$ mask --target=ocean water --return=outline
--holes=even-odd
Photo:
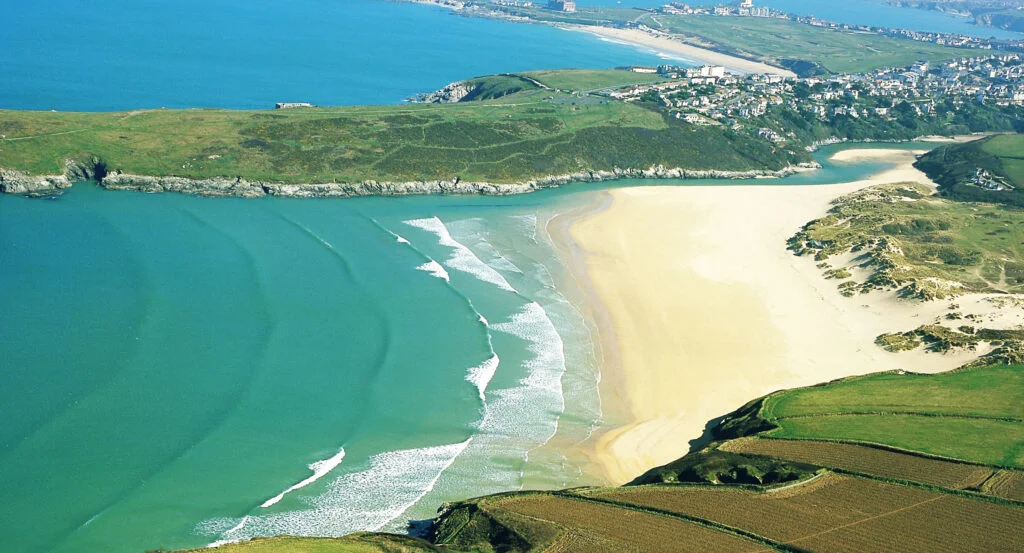
[[[596,200],[595,189],[642,184],[666,186],[720,184],[707,182],[625,181],[607,185],[578,185],[510,198],[458,197],[368,198],[346,200],[216,199],[106,191],[82,182],[58,200],[0,197],[0,405],[6,423],[0,427],[0,551],[108,553],[187,547],[274,534],[341,535],[358,530],[404,530],[410,520],[430,518],[441,502],[524,487],[559,487],[594,483],[578,461],[543,445],[578,443],[603,424],[595,343],[545,228],[556,213]],[[828,165],[825,170],[778,181],[774,184],[848,181],[880,170],[878,164]]]
[[[557,67],[606,68],[631,64],[657,64],[660,59],[652,52],[608,43],[584,33],[570,33],[542,25],[525,25],[460,17],[443,8],[375,0],[225,0],[210,2],[198,0],[102,0],[91,2],[68,0],[41,0],[37,2],[7,2],[3,8],[4,36],[0,49],[0,108],[94,111],[165,107],[169,108],[210,107],[265,109],[280,101],[304,101],[321,105],[394,104],[421,92],[429,92],[457,80],[481,75]]]

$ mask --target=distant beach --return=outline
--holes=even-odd
[[[556,25],[557,27],[568,30],[584,32],[607,39],[645,47],[672,56],[678,56],[699,63],[723,66],[734,72],[743,73],[769,73],[795,78],[796,74],[791,71],[763,63],[745,59],[690,45],[668,37],[656,35],[636,29],[622,29],[599,26],[565,25]]]
[[[884,162],[899,165],[872,178],[836,185],[767,185],[643,187],[607,190],[603,209],[569,222],[575,273],[590,291],[591,308],[604,345],[602,393],[608,423],[614,427],[599,437],[592,452],[595,469],[616,485],[629,481],[646,470],[684,455],[707,423],[755,397],[782,388],[812,384],[849,375],[896,369],[926,372],[946,371],[960,366],[978,353],[939,355],[920,352],[891,354],[874,345],[876,335],[895,329],[913,328],[943,313],[949,302],[912,303],[897,302],[893,293],[844,298],[809,258],[798,258],[786,249],[786,240],[804,224],[825,214],[834,198],[877,184],[911,181],[929,183],[927,177],[912,167],[916,152],[907,150],[864,149],[839,152],[833,161]],[[980,298],[960,297],[957,303],[980,302]]]

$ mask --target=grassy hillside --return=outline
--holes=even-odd
[[[1024,367],[1018,365],[961,370],[937,375],[886,373],[844,380],[826,385],[773,394],[764,400],[759,411],[743,416],[763,419],[778,427],[760,434],[767,437],[849,441],[878,444],[986,465],[1024,468]]]
[[[775,169],[807,158],[805,153],[787,152],[754,137],[715,129],[687,127],[650,108],[614,101],[577,102],[575,96],[542,90],[513,93],[499,99],[461,104],[292,109],[269,111],[194,110],[155,110],[120,113],[71,113],[0,111],[0,168],[43,174],[63,173],[66,159],[100,158],[109,170],[148,175],[199,178],[221,176],[289,183],[311,183],[456,179],[504,183],[589,169],[644,168],[655,166],[726,170]],[[496,96],[509,82],[496,80],[487,90]]]
[[[972,204],[937,197],[926,187],[915,183],[874,187],[839,199],[826,217],[810,222],[790,240],[790,248],[799,255],[814,255],[818,261],[831,264],[829,276],[839,281],[840,288],[850,295],[876,289],[901,288],[906,295],[925,297],[943,297],[953,292],[1024,292],[1024,212],[995,204]]]
[[[920,159],[916,166],[939,184],[944,196],[959,200],[997,202],[1020,207],[1024,205],[1024,134],[994,136],[972,143],[951,145],[931,151]],[[1005,178],[1014,188],[1005,190],[986,190],[969,182],[979,169],[988,171],[995,176]]]

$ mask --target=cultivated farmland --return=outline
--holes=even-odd
[[[595,497],[694,516],[752,532],[773,540],[812,551],[826,553],[853,551],[861,553],[902,551],[928,552],[935,551],[1022,551],[1024,547],[1016,530],[1024,526],[1024,509],[861,478],[828,475],[802,486],[773,493],[766,493],[732,488],[672,487],[627,488],[597,493]]]
[[[894,479],[916,482],[953,489],[965,489],[979,486],[995,472],[991,467],[951,462],[860,445],[800,440],[766,439],[741,439],[722,444],[721,449],[737,453],[761,455]]]

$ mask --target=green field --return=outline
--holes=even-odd
[[[838,273],[841,287],[848,295],[879,289],[900,288],[905,295],[926,298],[943,297],[960,292],[1024,292],[1024,212],[995,204],[972,204],[935,197],[927,187],[917,184],[898,184],[873,187],[837,200],[827,216],[809,223],[790,240],[790,248],[799,255],[814,255],[817,261],[832,263],[833,256],[855,253],[854,259],[834,268],[846,271],[853,268],[865,269],[869,276],[847,280],[845,273]]]
[[[587,25],[621,27],[633,24],[640,24],[672,33],[690,44],[791,69],[801,75],[825,72],[842,73],[866,72],[882,67],[904,67],[923,59],[934,61],[973,56],[972,51],[916,41],[891,38],[872,33],[827,29],[783,19],[769,18],[655,14],[642,9],[581,7],[575,13],[569,14],[538,8],[495,8],[500,11],[541,21]]]
[[[849,379],[827,385],[778,393],[766,398],[756,416],[765,419],[779,427],[764,434],[770,437],[849,441],[879,444],[982,464],[1024,468],[1024,366],[1008,366],[970,369],[935,375],[920,375],[889,373]]]
[[[664,30],[687,37],[696,44],[742,57],[761,60],[793,69],[799,73],[808,73],[797,61],[809,62],[834,73],[860,73],[883,67],[903,67],[923,59],[938,61],[971,55],[963,50],[914,41],[897,39],[866,33],[825,29],[787,20],[745,17],[691,16],[659,15],[652,16],[647,24],[657,27],[659,22]]]
[[[994,136],[975,142],[945,146],[923,155],[916,165],[938,184],[944,196],[962,200],[996,202],[1020,207],[1024,206],[1024,135],[1020,134]],[[1011,190],[993,191],[983,189],[968,183],[978,169],[986,170],[997,176],[1005,178],[1015,188]]]
[[[100,158],[107,170],[144,175],[202,178],[220,176],[281,183],[313,183],[455,179],[501,183],[523,182],[532,178],[586,170],[645,169],[655,166],[726,170],[781,169],[791,162],[807,160],[807,154],[785,151],[755,137],[713,129],[688,127],[644,106],[600,99],[580,103],[575,96],[533,89],[486,101],[444,105],[430,104],[367,107],[311,108],[265,111],[197,110],[152,110],[121,113],[72,113],[0,111],[0,168],[43,174],[62,174],[67,159]],[[490,89],[496,95],[506,81],[495,81]]]

